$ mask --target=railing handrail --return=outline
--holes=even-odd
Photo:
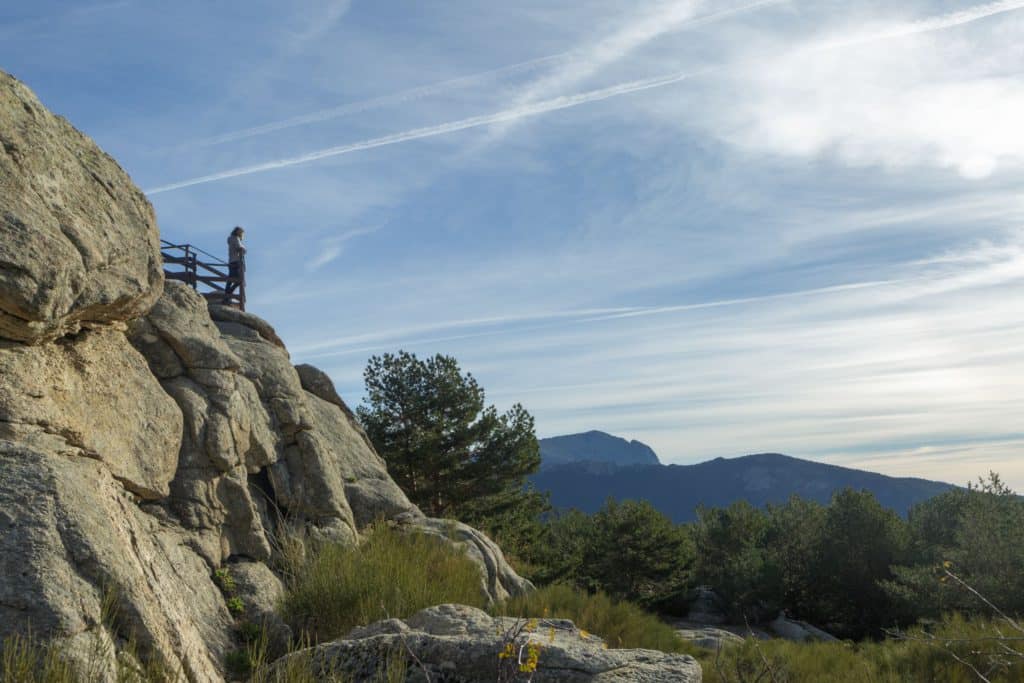
[[[228,266],[228,262],[225,261],[214,255],[191,244],[184,244],[178,245],[168,242],[167,240],[161,239],[162,249],[182,249],[187,251],[189,250],[196,253],[204,255],[214,260],[213,261],[212,265]]]
[[[190,244],[177,244],[161,239],[161,254],[164,260],[166,276],[184,282],[198,291],[198,285],[202,284],[214,291],[200,293],[207,298],[224,297],[227,302],[237,302],[241,310],[245,311],[245,288],[244,275],[238,278],[232,278],[230,274],[230,264],[209,253]],[[237,290],[227,293],[227,283],[237,283]],[[208,256],[213,262],[207,263],[198,259],[197,254]],[[166,270],[167,265],[180,266],[183,270],[172,271]],[[182,252],[184,256],[170,255],[170,251]],[[214,275],[199,274],[200,268]]]

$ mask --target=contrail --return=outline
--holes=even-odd
[[[670,85],[710,72],[712,67],[699,70],[675,73],[659,77],[639,80],[573,95],[554,98],[491,114],[467,118],[434,126],[420,128],[354,143],[327,148],[302,155],[219,172],[145,190],[146,194],[152,195],[193,186],[297,165],[363,150],[446,134],[467,129],[528,117],[628,94]]]
[[[430,84],[391,94],[325,109],[310,113],[189,142],[179,145],[176,149],[185,149],[213,146],[308,124],[326,121],[387,106],[404,103],[428,97],[450,89],[473,84],[482,81],[516,73],[527,72],[549,64],[569,58],[574,52],[564,52]]]
[[[213,146],[313,123],[317,123],[379,108],[408,102],[429,97],[449,89],[465,86],[489,79],[536,70],[541,67],[566,60],[580,54],[577,49],[534,59],[498,68],[422,86],[396,93],[318,111],[185,143],[175,148],[180,150]],[[715,22],[769,5],[780,4],[791,0],[756,0],[748,4],[719,11],[688,20],[676,28],[688,28]],[[518,100],[517,105],[535,99],[528,95]],[[676,29],[666,26],[659,33]]]
[[[635,310],[609,314],[585,319],[580,322],[592,322],[687,311],[711,308],[727,307],[783,299],[796,298],[843,292],[892,286],[910,281],[906,279],[894,279],[859,282],[771,294],[669,306],[640,308]]]
[[[796,298],[806,298],[858,290],[882,288],[907,283],[921,278],[858,282],[771,294],[671,306],[651,307],[630,307],[621,309],[568,311],[550,315],[511,317],[508,322],[518,322],[522,320],[537,320],[538,324],[514,330],[521,333],[553,329],[644,316],[654,316],[712,308],[730,307]],[[506,320],[495,318],[487,321],[498,329],[429,338],[412,338],[400,335],[364,335],[352,339],[367,345],[332,350],[346,345],[346,340],[336,340],[296,350],[297,354],[306,359],[320,359],[378,350],[389,346],[453,341],[509,334],[512,330],[500,325]],[[458,327],[462,324],[439,325],[439,328]]]
[[[1004,13],[1024,9],[1024,0],[999,0],[971,8],[917,21],[898,24],[887,30],[854,36],[839,40],[825,42],[811,47],[811,51],[827,50],[860,45],[866,43],[947,29],[966,24]]]
[[[473,117],[434,126],[420,128],[354,143],[327,148],[302,155],[224,171],[157,187],[144,191],[151,195],[261,172],[283,168],[350,153],[514,120],[650,89],[663,87],[720,70],[725,67],[706,67],[701,69],[634,81],[605,88],[526,104],[492,114]],[[812,51],[840,48],[870,42],[952,28],[999,14],[1024,8],[1024,0],[1000,0],[970,9],[900,25],[888,30],[820,44],[812,47]]]
[[[509,105],[513,108],[536,102],[576,88],[579,84],[648,43],[665,35],[714,23],[766,7],[791,2],[791,0],[756,0],[746,4],[732,7],[698,16],[692,15],[693,5],[700,3],[663,3],[659,11],[642,15],[635,21],[628,24],[585,49],[578,50],[575,58],[565,66],[537,79],[526,87]],[[478,147],[491,144],[505,136],[514,127],[511,122],[508,126],[493,126],[487,139],[482,141]]]

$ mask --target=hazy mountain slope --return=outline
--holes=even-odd
[[[581,461],[588,461],[610,463],[619,466],[646,465],[656,465],[660,463],[656,454],[649,446],[638,441],[631,441],[595,430],[583,433],[553,437],[540,440],[542,467],[546,468]]]
[[[693,465],[654,465],[617,468],[601,463],[572,463],[543,469],[531,479],[539,491],[550,491],[555,508],[577,508],[587,512],[596,511],[609,496],[618,499],[645,499],[677,522],[694,520],[696,507],[701,504],[712,507],[726,506],[735,501],[744,499],[757,506],[783,502],[793,494],[825,503],[837,491],[847,487],[870,490],[884,506],[903,514],[914,504],[950,489],[950,484],[913,478],[898,478],[804,460],[778,454],[759,454],[730,459],[721,458]]]

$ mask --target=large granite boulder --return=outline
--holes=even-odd
[[[179,282],[163,283],[156,228],[150,206],[117,165],[68,124],[46,111],[23,85],[0,72],[0,641],[15,632],[57,642],[61,655],[81,665],[82,680],[115,681],[130,677],[125,662],[158,668],[168,681],[223,682],[228,656],[244,647],[244,627],[267,624],[273,652],[282,652],[292,633],[274,614],[284,586],[273,568],[279,565],[283,530],[299,527],[307,538],[353,544],[374,522],[385,521],[443,536],[478,561],[482,589],[492,601],[530,589],[505,562],[500,549],[476,529],[425,518],[402,492],[324,373],[312,368],[296,369],[274,328],[254,315],[213,305]],[[232,590],[225,589],[224,575],[235,576]]]
[[[570,621],[559,619],[522,620],[505,617],[491,617],[479,609],[458,605],[442,605],[426,609],[405,620],[390,619],[357,629],[346,637],[289,655],[276,665],[282,668],[300,663],[325,680],[331,675],[359,683],[381,680],[382,666],[400,657],[407,673],[404,680],[409,682],[442,681],[446,683],[481,683],[498,680],[528,680],[519,671],[520,661],[528,662],[531,649],[536,655],[535,680],[556,683],[668,683],[699,683],[702,679],[701,667],[692,657],[640,649],[608,649],[600,638],[580,630]]]
[[[27,87],[6,73],[0,72],[0,338],[36,343],[58,338],[86,326],[122,321],[144,313],[160,294],[163,278],[158,235],[153,208],[116,162],[65,120],[50,113]]]

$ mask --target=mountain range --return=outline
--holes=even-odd
[[[598,431],[541,440],[542,467],[530,480],[538,490],[550,493],[552,504],[559,509],[575,508],[589,513],[597,510],[609,499],[645,499],[676,522],[694,521],[697,506],[724,507],[738,500],[745,500],[756,506],[785,502],[792,494],[826,504],[837,491],[848,488],[869,490],[886,507],[904,516],[913,505],[952,488],[951,484],[917,478],[900,478],[801,459],[775,453],[765,453],[732,458],[719,458],[692,465],[662,465],[652,449],[638,441],[628,441]],[[596,457],[589,457],[590,444],[597,444]]]

